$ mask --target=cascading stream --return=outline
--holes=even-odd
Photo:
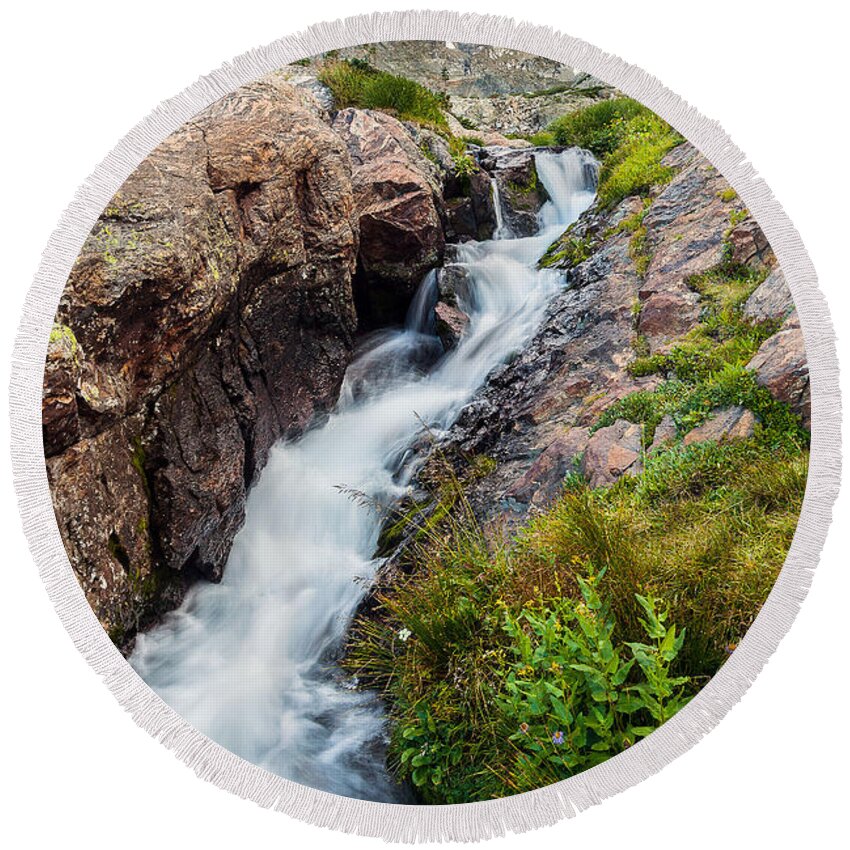
[[[458,261],[468,268],[470,284],[464,307],[471,321],[457,348],[444,355],[434,331],[435,272],[427,275],[412,303],[404,329],[384,331],[370,338],[347,370],[336,411],[324,423],[293,442],[277,444],[247,502],[245,524],[236,537],[221,584],[196,584],[180,607],[149,633],[139,635],[130,662],[143,679],[180,715],[222,746],[278,775],[336,794],[375,800],[406,802],[406,794],[385,771],[386,719],[380,700],[373,693],[356,690],[334,661],[353,614],[368,589],[381,560],[374,558],[382,516],[349,496],[353,490],[382,505],[404,496],[412,470],[403,464],[425,423],[436,434],[449,427],[492,369],[525,344],[541,322],[547,303],[560,286],[559,274],[535,268],[544,249],[594,200],[595,162],[586,151],[570,149],[560,153],[537,152],[536,169],[551,198],[541,211],[539,235],[521,239],[498,239],[458,246]]]

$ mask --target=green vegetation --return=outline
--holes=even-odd
[[[735,444],[704,443],[649,455],[642,475],[594,492],[575,473],[567,477],[564,494],[550,510],[533,518],[510,542],[481,530],[448,461],[434,498],[440,517],[425,529],[409,555],[415,571],[378,599],[378,615],[356,621],[345,663],[352,672],[387,696],[394,723],[388,764],[400,778],[411,780],[427,803],[477,801],[538,788],[588,768],[636,742],[678,710],[716,671],[748,627],[773,584],[794,532],[807,474],[807,455],[783,445],[776,449],[760,436]]]
[[[449,149],[452,160],[452,169],[455,175],[460,179],[462,183],[466,183],[469,177],[478,170],[478,165],[474,157],[468,152],[465,140],[453,136],[449,138]]]
[[[660,164],[664,155],[681,142],[683,138],[654,113],[630,98],[615,98],[599,102],[556,119],[548,129],[558,145],[578,145],[589,150],[601,161],[598,192],[599,205],[604,208],[611,208],[628,196],[646,194],[653,186],[667,182],[673,176],[673,170]]]
[[[583,771],[630,746],[669,718],[715,674],[745,633],[774,584],[795,532],[807,480],[809,435],[787,405],[774,399],[745,366],[762,341],[777,330],[777,322],[754,323],[743,317],[743,304],[767,272],[727,261],[687,281],[702,305],[699,324],[664,353],[651,354],[647,340],[635,334],[632,374],[664,376],[659,387],[629,394],[610,405],[593,424],[592,432],[621,419],[642,425],[642,470],[605,488],[591,489],[576,467],[565,477],[561,497],[508,536],[499,528],[482,529],[465,495],[472,480],[489,473],[491,465],[449,459],[436,452],[420,479],[431,500],[408,511],[392,526],[395,542],[407,539],[403,577],[376,598],[377,610],[355,621],[344,664],[367,685],[384,692],[394,724],[387,763],[399,778],[412,782],[425,803],[450,803],[483,800],[538,788]],[[722,407],[745,406],[757,418],[753,436],[733,441],[684,443],[682,437]],[[595,240],[631,233],[630,252],[638,265],[646,255],[643,218],[647,206]],[[594,241],[569,231],[556,245],[559,262],[579,263],[597,248]],[[657,426],[669,414],[676,434],[666,445],[650,450]],[[631,309],[638,328],[640,302]]]
[[[331,89],[337,108],[355,107],[381,110],[389,112],[403,120],[410,120],[428,126],[447,131],[447,123],[443,111],[447,105],[445,96],[436,93],[409,79],[378,70],[362,60],[333,61],[325,65],[319,73],[319,80]]]
[[[589,236],[572,236],[569,229],[563,236],[551,244],[538,263],[539,267],[544,268],[558,267],[563,268],[571,268],[590,258],[598,247],[599,242]]]
[[[532,145],[543,147],[550,147],[557,144],[554,134],[546,130],[542,130],[534,134],[528,138]]]
[[[756,352],[763,341],[777,331],[778,322],[753,323],[743,316],[743,305],[749,296],[765,278],[766,271],[728,263],[723,263],[703,274],[690,277],[685,283],[700,295],[702,310],[700,323],[667,352],[638,358],[631,363],[629,369],[634,376],[660,374],[683,381],[694,382],[706,379],[728,366],[744,366]]]

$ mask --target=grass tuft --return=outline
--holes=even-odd
[[[443,111],[447,106],[446,98],[409,79],[378,70],[363,61],[331,61],[320,70],[319,78],[332,92],[337,109],[352,107],[385,111],[403,120],[408,120],[445,131],[449,128]]]

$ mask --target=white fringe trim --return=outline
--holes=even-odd
[[[763,180],[716,122],[707,119],[647,73],[584,42],[546,28],[499,17],[432,11],[376,13],[318,25],[237,57],[162,104],[123,138],[80,189],[51,237],[26,300],[13,355],[11,382],[11,427],[13,470],[24,530],[52,602],[76,646],[137,723],[171,749],[202,778],[246,799],[320,826],[398,841],[476,840],[548,825],[581,811],[649,777],[698,742],[744,694],[790,626],[808,590],[828,528],[840,478],[840,395],[833,327],[811,263],[799,235]],[[692,141],[729,181],[761,225],[781,264],[799,311],[809,363],[812,395],[812,448],[807,490],[797,530],[777,584],[738,648],[711,681],[684,709],[639,744],[593,769],[539,790],[490,802],[445,806],[403,806],[359,801],[322,792],[272,775],[206,738],[171,709],[140,679],[112,644],[87,603],[71,567],[57,528],[46,475],[41,432],[41,387],[48,338],[59,298],[73,263],[96,220],[120,185],[157,144],[197,113],[236,88],[286,63],[331,49],[379,41],[428,39],[484,44],[512,48],[556,60],[588,72],[646,104]]]

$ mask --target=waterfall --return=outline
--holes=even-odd
[[[593,200],[591,156],[574,148],[560,153],[536,153],[538,172],[552,200],[540,212],[541,231],[534,237],[467,243],[458,247],[458,261],[468,267],[470,324],[456,348],[445,354],[432,330],[437,277],[430,272],[413,301],[404,329],[385,330],[368,338],[347,370],[336,409],[326,422],[295,441],[274,445],[263,473],[248,497],[245,524],[236,537],[221,584],[199,583],[191,589],[181,607],[150,632],[139,635],[130,662],[139,674],[176,712],[222,746],[276,774],[325,791],[372,800],[406,802],[408,794],[385,772],[386,716],[375,694],[357,689],[335,661],[350,621],[381,563],[374,556],[381,525],[380,513],[345,495],[353,490],[382,505],[404,496],[412,471],[401,464],[425,423],[435,434],[447,429],[493,368],[526,343],[541,322],[547,303],[562,283],[557,272],[536,269],[536,261],[550,244]]]
[[[491,189],[491,194],[493,203],[496,222],[496,226],[493,239],[507,239],[513,236],[511,229],[506,223],[504,217],[504,211],[501,198],[500,188],[497,180],[494,176],[490,181]]]

